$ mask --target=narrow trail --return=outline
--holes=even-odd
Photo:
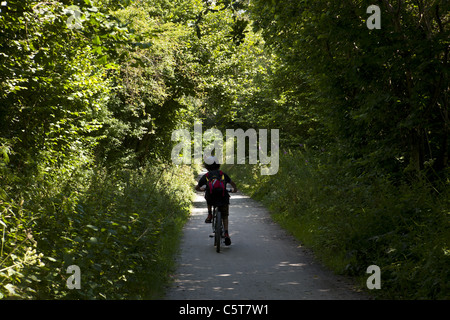
[[[261,204],[238,192],[231,195],[229,229],[232,242],[230,247],[223,246],[221,253],[216,253],[213,243],[213,239],[208,236],[212,233],[211,224],[204,223],[207,213],[206,204],[202,193],[197,193],[190,219],[185,226],[175,279],[166,296],[167,300],[265,300],[346,299],[367,299],[364,294],[356,292],[347,282],[345,278],[337,276],[322,267],[309,252],[300,246],[298,242],[271,219],[268,211]]]

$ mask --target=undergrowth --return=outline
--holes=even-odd
[[[289,231],[305,245],[313,250],[318,259],[335,272],[355,277],[363,289],[370,274],[365,273],[369,265],[378,265],[381,270],[381,290],[369,290],[375,297],[383,299],[450,299],[450,257],[449,192],[448,183],[437,188],[427,181],[417,181],[413,184],[392,182],[388,177],[365,174],[353,175],[350,164],[346,163],[339,165],[332,164],[325,155],[297,151],[286,153],[280,157],[280,171],[274,176],[260,176],[258,166],[244,165],[229,166],[227,169],[237,182],[242,190],[254,198],[261,201],[271,210],[273,219]]]
[[[159,165],[137,170],[116,170],[109,172],[104,169],[92,168],[89,172],[83,168],[80,175],[73,174],[45,184],[46,179],[39,179],[16,194],[3,192],[0,203],[2,236],[0,260],[0,298],[39,299],[150,299],[161,298],[174,268],[174,255],[178,247],[181,229],[187,219],[192,201],[193,174],[190,167],[167,167]],[[81,289],[69,289],[66,282],[73,273],[67,273],[67,266],[78,265],[81,275]]]

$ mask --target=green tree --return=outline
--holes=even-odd
[[[316,103],[312,110],[306,103],[302,108],[319,116],[319,121],[329,129],[331,134],[336,136],[350,157],[367,161],[388,171],[408,169],[418,172],[427,166],[439,171],[448,165],[448,39],[448,2],[444,1],[381,1],[382,30],[368,30],[365,23],[368,16],[365,9],[372,3],[365,1],[330,2],[326,1],[253,1],[251,7],[255,28],[262,31],[265,40],[284,63],[292,83],[309,84],[295,96],[304,95],[312,83],[314,91],[320,93],[315,97]]]

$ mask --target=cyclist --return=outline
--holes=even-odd
[[[204,191],[203,186],[206,185],[205,198],[207,202],[208,208],[208,215],[204,223],[211,223],[212,217],[212,206],[216,206],[220,210],[222,217],[225,235],[225,245],[231,245],[231,240],[228,231],[229,202],[229,194],[227,190],[224,190],[223,194],[219,194],[219,195],[211,193],[209,189],[208,182],[215,178],[215,177],[223,180],[223,184],[226,188],[228,182],[233,188],[232,192],[235,193],[238,191],[236,185],[226,173],[220,171],[220,165],[216,157],[212,156],[205,160],[204,166],[208,171],[208,173],[202,176],[198,182],[197,186],[194,188],[198,191]]]

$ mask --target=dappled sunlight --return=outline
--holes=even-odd
[[[190,218],[184,229],[180,258],[180,266],[173,286],[168,295],[169,299],[313,299],[321,298],[326,299],[339,297],[355,298],[350,291],[345,290],[326,280],[328,276],[324,275],[321,269],[313,265],[311,258],[303,252],[303,247],[271,220],[269,213],[261,204],[240,192],[231,194],[230,201],[229,230],[232,241],[230,246],[222,245],[220,254],[216,252],[213,241],[212,225],[203,222],[207,215],[207,207],[203,192],[196,192]]]
[[[285,261],[280,263],[276,266],[281,267],[301,267],[308,266],[304,263],[290,263]]]
[[[313,263],[302,251],[302,247],[276,225],[271,219],[266,209],[245,195],[237,194],[231,199],[230,212],[230,233],[232,240],[232,246],[221,246],[221,253],[216,253],[213,245],[211,224],[203,223],[207,213],[205,201],[202,194],[197,194],[190,220],[184,229],[180,267],[173,286],[168,295],[168,299],[318,299],[329,299],[336,296],[338,291],[344,297],[352,297],[348,290],[341,293],[342,289],[326,281],[327,277],[316,267],[312,267]]]

